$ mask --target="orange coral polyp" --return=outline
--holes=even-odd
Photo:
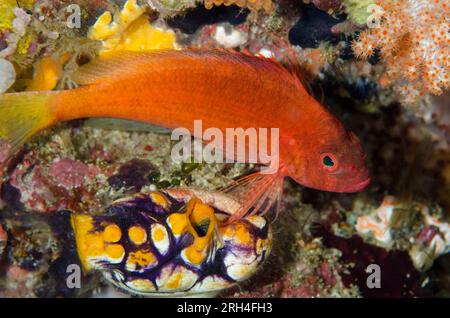
[[[375,47],[379,48],[381,59],[386,63],[386,76],[391,84],[396,81],[405,85],[396,87],[405,104],[415,104],[420,97],[430,93],[438,95],[450,87],[449,79],[445,75],[449,72],[450,66],[448,57],[450,53],[450,36],[447,18],[450,14],[449,6],[442,1],[431,2],[422,0],[411,1],[403,0],[377,0],[376,4],[383,8],[383,14],[380,26],[361,32],[357,40],[352,43],[352,49],[357,57],[366,58],[372,54]],[[426,6],[427,10],[422,9]]]

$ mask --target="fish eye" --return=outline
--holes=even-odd
[[[324,153],[326,154],[322,154],[321,159],[322,164],[324,169],[330,172],[332,172],[336,170],[338,165],[337,160],[335,156],[329,153]]]
[[[333,167],[334,165],[334,163],[330,156],[326,156],[323,158],[323,162],[325,166],[329,167]]]

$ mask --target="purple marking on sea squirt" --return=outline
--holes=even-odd
[[[125,270],[126,256],[121,263],[115,264],[110,264],[106,262],[98,262],[107,269],[119,269],[126,278],[126,280],[134,278],[145,278],[154,281],[159,274],[162,267],[168,265],[172,262],[176,265],[186,266],[179,255],[184,248],[192,244],[193,238],[191,234],[184,234],[177,241],[165,221],[166,217],[172,213],[178,212],[178,208],[173,211],[167,210],[153,202],[149,196],[140,196],[131,198],[127,201],[123,201],[115,203],[108,209],[107,216],[101,217],[96,217],[94,223],[96,230],[103,230],[104,223],[117,224],[124,233],[128,228],[134,225],[138,225],[144,228],[147,233],[147,237],[151,237],[148,231],[153,223],[159,223],[165,227],[169,236],[169,248],[167,253],[163,255],[158,251],[151,240],[137,247],[130,241],[127,236],[122,236],[118,243],[123,245],[127,255],[138,250],[146,249],[152,252],[156,256],[158,265],[146,270],[142,273],[134,272],[132,273]],[[176,201],[169,204],[169,208],[182,207],[185,203]],[[176,258],[180,258],[178,262]]]
[[[153,202],[150,197],[146,194],[142,194],[135,196],[126,201],[115,203],[108,208],[106,212],[107,215],[113,215],[117,213],[121,214],[125,211],[129,211],[133,213],[137,211],[141,211],[148,212],[152,214],[156,214],[159,216],[163,216],[167,215],[169,211],[173,213],[173,210],[180,210],[184,206],[184,202],[176,200],[169,196],[163,195],[168,199],[169,203],[167,208]]]
[[[152,224],[156,223],[164,226],[169,236],[169,249],[164,255],[157,249],[152,239],[138,246],[131,242],[127,235],[123,235],[118,242],[125,248],[125,257],[120,263],[112,264],[106,261],[97,262],[103,269],[112,271],[111,278],[120,284],[137,279],[146,279],[152,282],[156,291],[158,291],[156,280],[161,274],[162,268],[170,268],[174,271],[176,267],[181,266],[195,273],[199,277],[194,284],[185,290],[186,292],[200,283],[207,277],[213,276],[224,280],[232,284],[237,282],[228,275],[225,263],[225,257],[231,253],[235,255],[255,255],[255,261],[259,256],[261,263],[265,258],[266,254],[257,255],[255,246],[248,247],[232,244],[233,240],[224,240],[225,245],[214,251],[214,257],[198,266],[186,263],[181,256],[181,251],[193,243],[194,237],[189,233],[185,233],[176,239],[167,223],[167,217],[174,213],[183,213],[185,202],[166,195],[166,198],[170,201],[166,208],[154,203],[149,194],[141,194],[134,197],[114,203],[107,210],[107,215],[94,217],[94,231],[102,231],[109,224],[117,224],[121,229],[122,233],[126,233],[130,227],[136,225],[145,229],[148,238],[152,237],[150,231]],[[141,268],[137,266],[136,271],[126,271],[126,260],[131,253],[140,250],[149,250],[158,260],[155,266],[147,268]],[[266,239],[268,235],[268,225],[261,229],[246,219],[239,222],[245,222],[252,238]],[[229,214],[217,209],[213,207],[215,214]],[[121,275],[117,275],[116,271],[119,271]]]

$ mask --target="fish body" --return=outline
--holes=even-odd
[[[85,273],[96,271],[102,272],[106,279],[119,288],[127,292],[149,296],[170,296],[213,295],[242,281],[253,275],[261,266],[270,253],[272,234],[268,223],[262,216],[255,216],[244,218],[225,225],[223,221],[228,218],[236,202],[214,192],[195,191],[187,189],[174,189],[161,192],[143,193],[114,202],[101,217],[79,214],[72,215],[71,220],[79,259]]]
[[[140,121],[172,129],[182,127],[194,132],[194,120],[202,120],[203,129],[215,127],[224,133],[227,128],[279,128],[279,133],[279,168],[274,175],[263,178],[257,174],[247,185],[252,185],[243,208],[246,212],[259,201],[277,196],[284,177],[289,176],[302,185],[316,189],[337,192],[356,192],[365,188],[370,180],[362,150],[358,138],[352,133],[347,131],[339,121],[307,92],[298,77],[291,71],[273,60],[225,50],[187,50],[183,51],[164,51],[149,53],[122,53],[99,59],[81,68],[73,77],[81,86],[76,89],[56,92],[4,94],[0,96],[0,139],[4,139],[14,149],[38,131],[58,122],[87,117],[110,117]],[[246,162],[248,158],[234,158],[240,162]],[[246,143],[246,151],[253,145]],[[267,141],[271,137],[269,131]]]
[[[256,57],[225,51],[176,51],[164,51],[160,53],[125,53],[98,61],[81,68],[74,76],[75,81],[85,86],[72,90],[61,92],[55,100],[56,122],[87,117],[113,117],[147,122],[169,128],[185,127],[193,131],[194,120],[201,119],[203,123],[203,128],[216,127],[224,131],[229,127],[280,127],[288,132],[297,125],[290,119],[298,118],[301,110],[295,107],[290,107],[283,111],[274,107],[274,99],[287,104],[293,103],[297,99],[300,104],[307,104],[307,100],[312,99],[289,72],[279,65]]]

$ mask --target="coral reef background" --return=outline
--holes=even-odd
[[[281,215],[272,215],[275,245],[271,256],[260,272],[247,283],[223,293],[223,297],[411,297],[450,296],[450,164],[449,25],[450,7],[447,1],[403,0],[394,1],[382,0],[234,0],[179,0],[118,1],[108,0],[7,0],[0,3],[0,92],[63,89],[74,87],[71,75],[77,67],[100,55],[117,50],[148,51],[158,49],[180,49],[194,47],[235,49],[274,58],[287,65],[298,62],[315,96],[361,138],[369,161],[373,182],[364,192],[357,194],[334,194],[307,189],[288,182],[285,186]],[[213,189],[222,187],[238,176],[252,171],[253,166],[244,164],[174,164],[170,158],[170,135],[145,125],[110,119],[88,119],[65,123],[44,131],[30,142],[0,173],[3,177],[0,204],[0,295],[12,297],[73,296],[97,295],[108,287],[97,275],[86,277],[81,290],[67,290],[59,281],[55,261],[64,256],[62,243],[52,228],[62,210],[100,215],[114,199],[139,192],[177,186],[195,186]],[[370,264],[377,264],[382,268],[381,288],[368,288],[366,270]]]

